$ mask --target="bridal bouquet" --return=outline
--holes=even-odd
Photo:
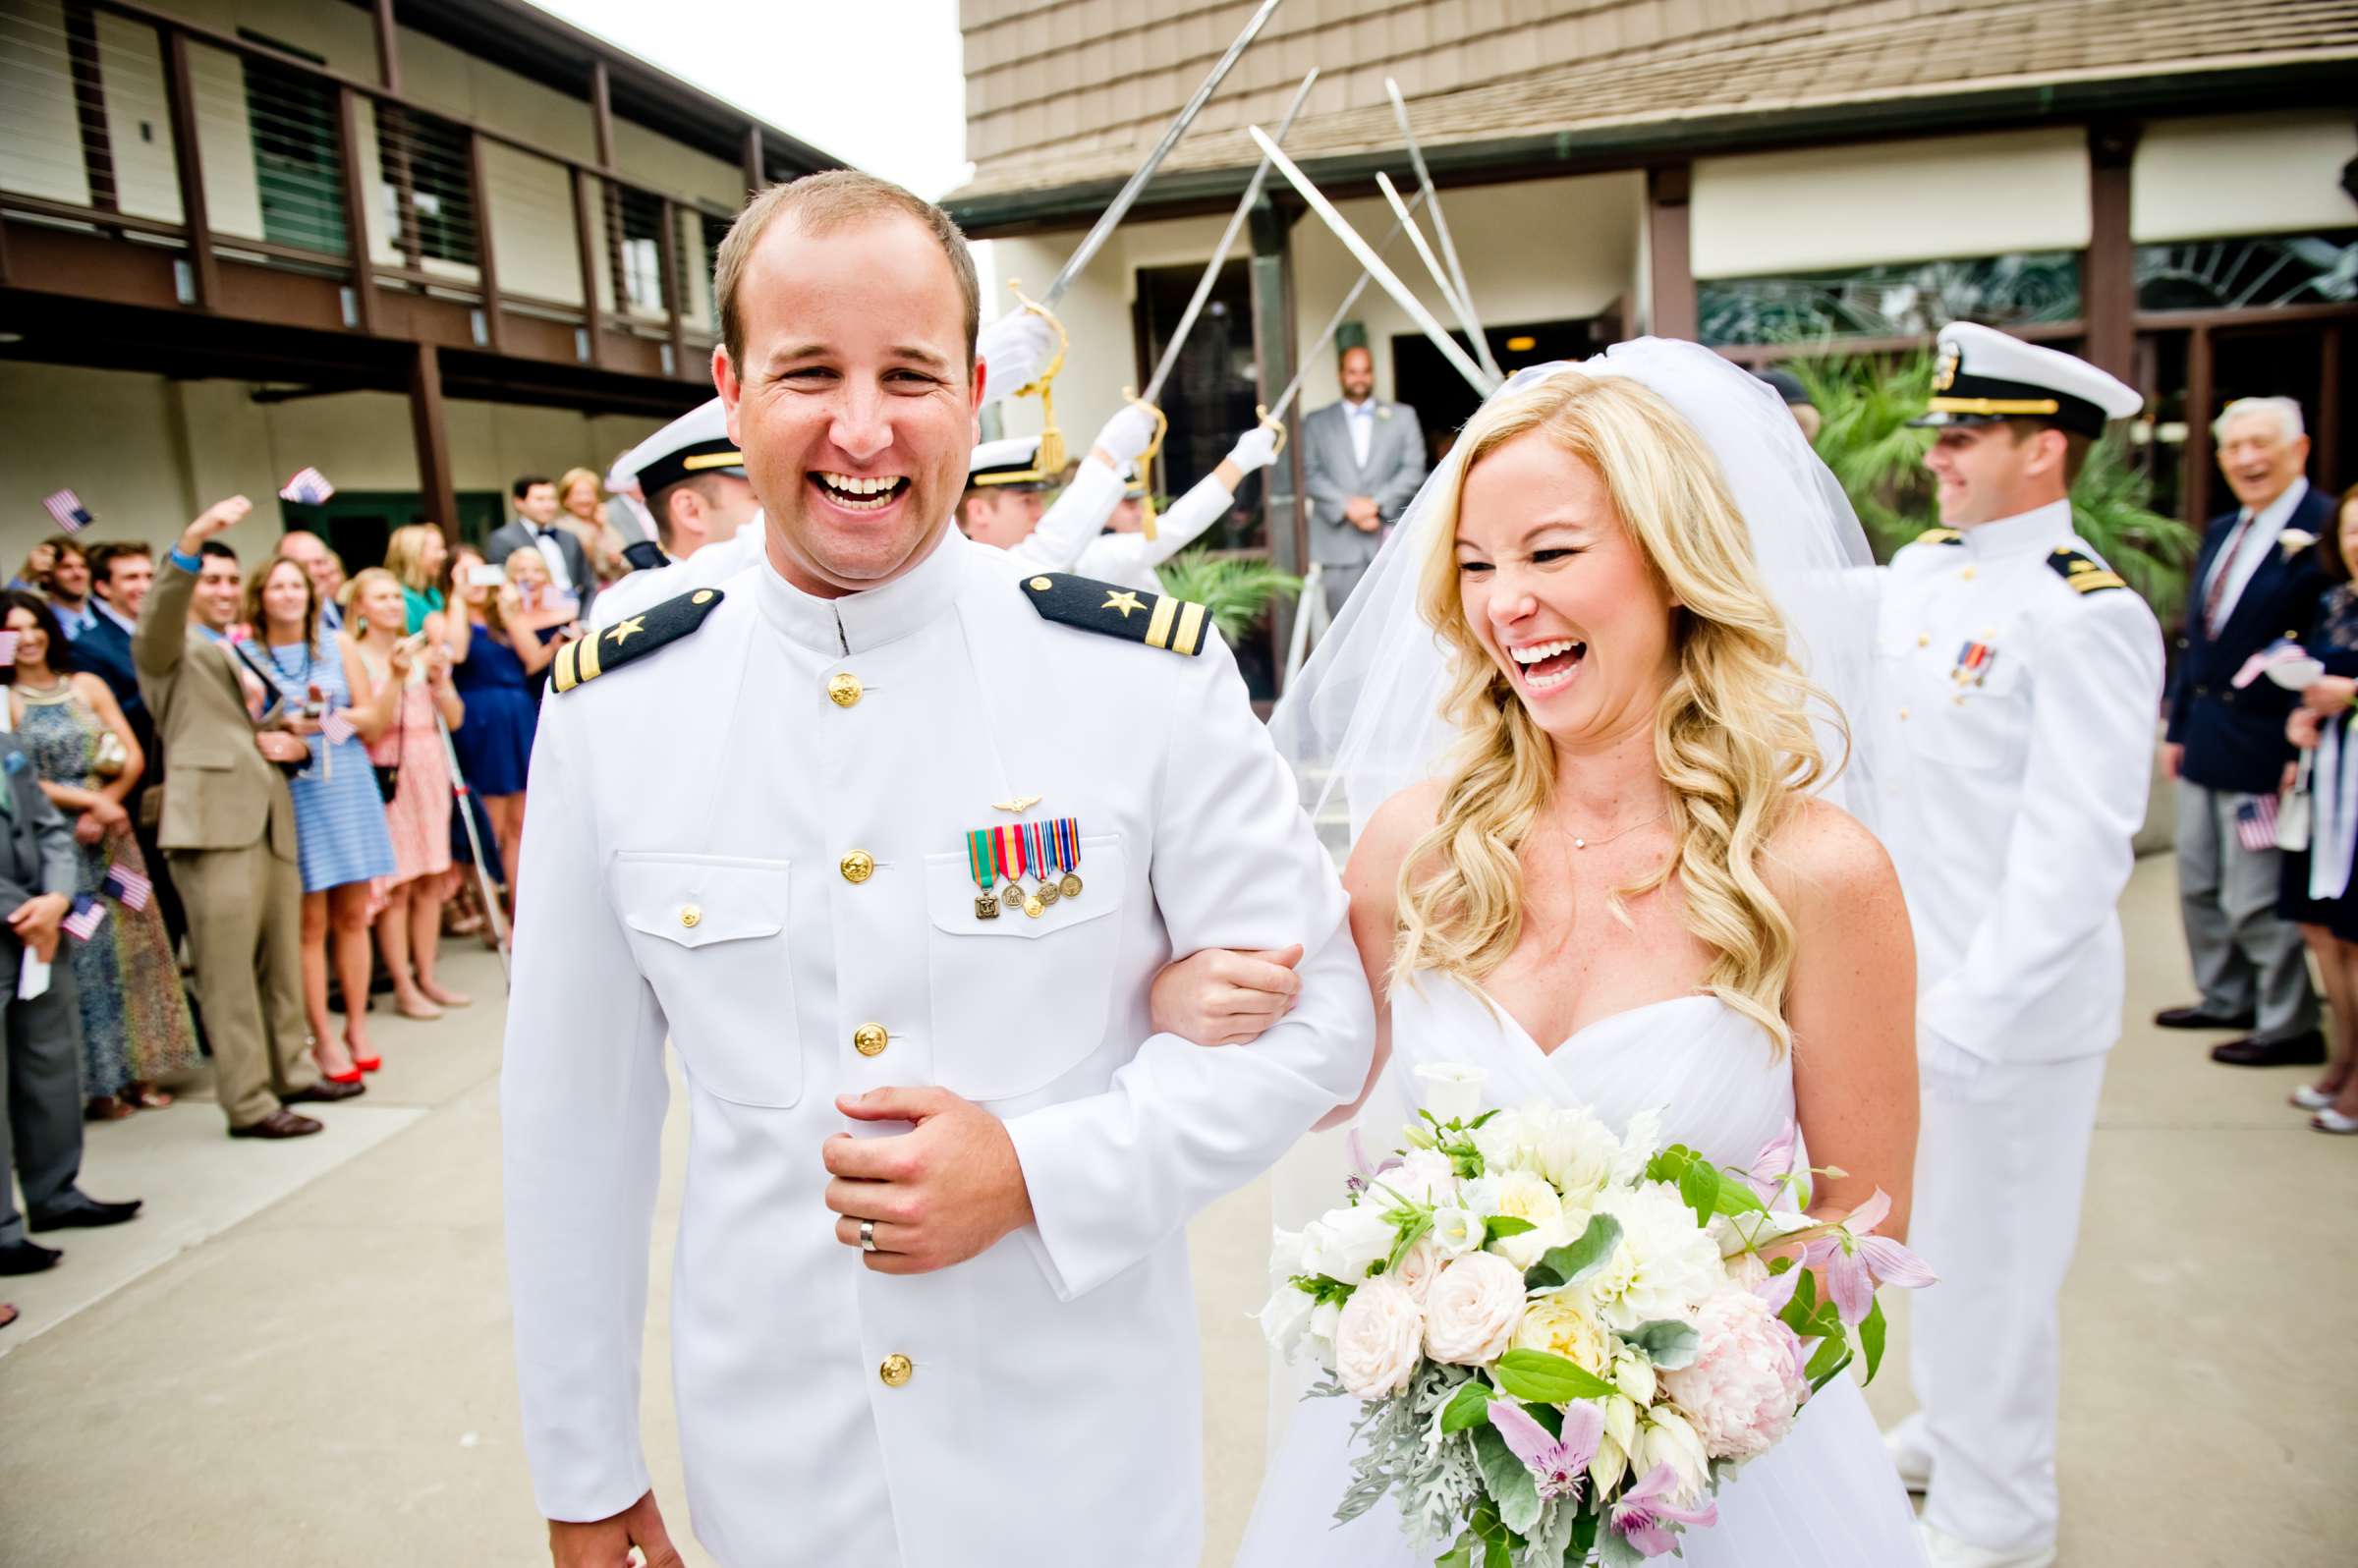
[[[1913,1289],[1934,1278],[1904,1246],[1872,1233],[1889,1206],[1881,1193],[1836,1225],[1807,1219],[1811,1171],[1795,1168],[1797,1140],[1790,1128],[1746,1171],[1715,1165],[1683,1146],[1658,1147],[1658,1117],[1642,1114],[1618,1137],[1588,1109],[1555,1105],[1480,1111],[1482,1069],[1441,1064],[1418,1069],[1426,1100],[1395,1156],[1351,1177],[1349,1201],[1297,1233],[1277,1232],[1263,1329],[1288,1359],[1312,1358],[1329,1374],[1313,1393],[1362,1399],[1352,1483],[1336,1514],[1346,1522],[1393,1491],[1412,1539],[1443,1546],[1437,1568],[1614,1568],[1675,1550],[1680,1530],[1715,1523],[1714,1492],[1729,1472],[1783,1439],[1809,1396],[1859,1357],[1872,1379],[1885,1345],[1878,1283]]]

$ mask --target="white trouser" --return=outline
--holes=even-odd
[[[2102,1054],[2053,1063],[1980,1066],[1970,1076],[1926,1072],[1909,1244],[1940,1278],[1911,1303],[1911,1376],[1923,1409],[1920,1432],[1934,1469],[1924,1519],[1951,1537],[1991,1550],[2015,1551],[2049,1547],[2055,1541],[2059,1507],[2054,1466],[2060,1355],[2058,1296],[2073,1254],[2105,1060]]]

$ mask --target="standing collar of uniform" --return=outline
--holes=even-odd
[[[2279,532],[2308,494],[2309,485],[2305,476],[2297,476],[2275,499],[2260,510],[2255,519],[2258,529]]]
[[[975,547],[955,527],[946,528],[927,556],[904,575],[880,587],[830,599],[809,594],[786,582],[763,550],[758,568],[757,592],[765,617],[790,640],[827,653],[857,653],[890,644],[947,616],[964,574],[964,563]]]
[[[1961,530],[1964,545],[1977,557],[1998,556],[2051,548],[2073,536],[2072,513],[2068,498],[2044,505],[2029,512]]]

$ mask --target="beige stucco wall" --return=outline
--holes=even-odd
[[[60,487],[73,487],[97,518],[94,538],[141,538],[162,546],[204,503],[243,492],[255,501],[255,513],[232,537],[242,547],[264,548],[285,524],[274,489],[299,468],[311,465],[347,490],[415,490],[418,482],[407,399],[392,393],[350,393],[272,405],[253,404],[247,383],[224,380],[182,382],[126,372],[12,364],[0,364],[0,426],[11,434],[0,446],[0,493],[17,498],[0,519],[0,571],[13,571],[32,542],[54,531],[37,499]],[[457,488],[504,491],[515,475],[586,465],[602,473],[616,455],[650,434],[660,421],[621,417],[587,417],[569,411],[452,401],[446,409]]]
[[[1450,228],[1486,326],[1591,317],[1634,290],[1643,178],[1631,173],[1467,189],[1445,193]],[[1208,258],[1226,218],[1207,217],[1128,225],[1117,231],[1058,308],[1073,344],[1055,387],[1057,418],[1076,453],[1121,403],[1120,391],[1140,378],[1131,317],[1140,267],[1201,263]],[[1359,265],[1314,216],[1293,229],[1296,308],[1303,355],[1358,275]],[[1044,288],[1081,236],[1076,232],[992,242],[992,264],[999,280],[1020,279],[1031,293]],[[1392,392],[1391,337],[1418,330],[1407,313],[1372,286],[1353,312],[1369,331],[1381,395]],[[1405,237],[1385,257],[1435,315],[1454,325]],[[1339,204],[1346,218],[1373,244],[1393,221],[1380,195]],[[1304,385],[1301,407],[1316,408],[1339,396],[1331,352],[1320,354]],[[1004,428],[1009,435],[1037,433],[1040,425],[1037,399],[1006,406]],[[1233,256],[1247,253],[1241,237]]]
[[[2131,168],[2132,236],[2139,243],[2345,228],[2358,221],[2358,209],[2339,186],[2342,167],[2358,154],[2358,125],[2349,114],[2305,112],[2159,122],[2144,131]]]
[[[2082,249],[2091,232],[2086,133],[2067,128],[1700,159],[1694,164],[1691,208],[1693,268],[1700,279],[1824,270],[1870,263]]]

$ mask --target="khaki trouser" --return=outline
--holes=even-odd
[[[301,972],[301,880],[296,864],[272,855],[266,836],[248,847],[229,850],[177,850],[168,852],[169,865],[186,908],[198,1003],[215,1061],[217,1096],[232,1128],[252,1125],[282,1107],[278,1096],[316,1085],[320,1075],[309,1052]]]

